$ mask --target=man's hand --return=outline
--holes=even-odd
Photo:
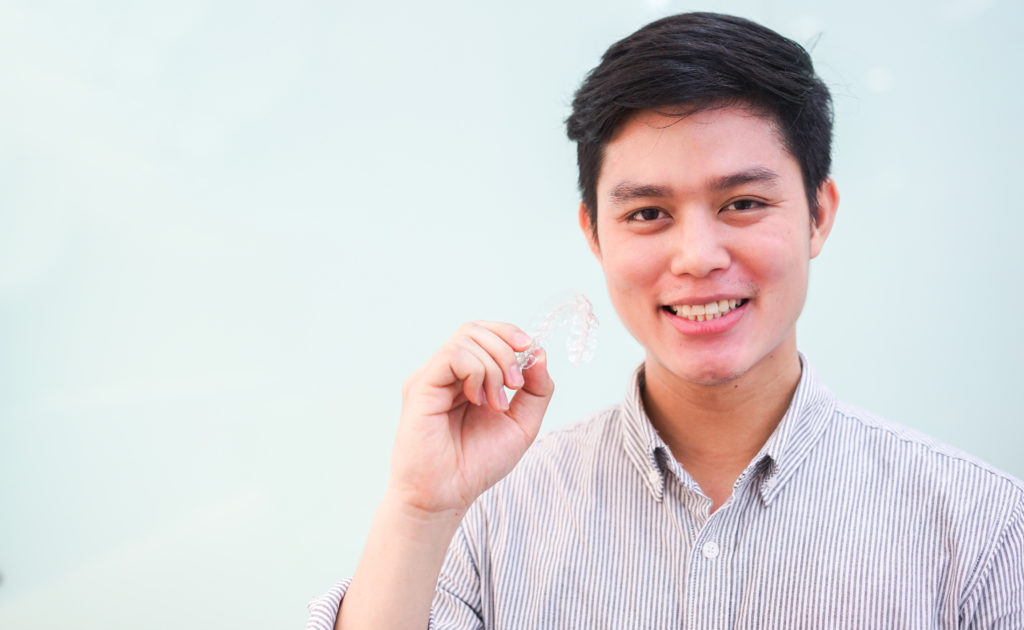
[[[425,518],[455,513],[461,515],[477,497],[511,470],[537,435],[544,414],[554,389],[542,350],[536,363],[524,372],[519,369],[515,353],[528,349],[530,337],[510,323],[474,322],[462,326],[428,362],[408,379],[404,385],[402,415],[392,454],[388,499]],[[510,401],[506,398],[505,387],[517,391]]]

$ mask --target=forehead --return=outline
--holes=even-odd
[[[783,178],[796,177],[796,184],[801,182],[799,166],[784,144],[780,130],[773,118],[747,106],[724,106],[693,112],[676,109],[640,111],[630,115],[606,146],[597,185],[599,198],[606,196],[609,190],[625,180],[690,187],[699,186],[701,181],[755,168],[770,169]]]

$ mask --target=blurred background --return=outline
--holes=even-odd
[[[1006,0],[811,2],[807,1],[379,2],[181,0],[166,3],[4,1],[0,11],[0,628],[301,628],[307,601],[353,571],[386,477],[402,382],[463,321],[480,317],[527,324],[555,294],[572,287],[589,295],[603,324],[594,362],[575,368],[557,348],[550,363],[558,388],[545,427],[566,425],[619,400],[642,353],[610,309],[600,272],[576,226],[575,153],[562,128],[573,92],[607,46],[654,18],[694,8],[735,13],[763,22],[809,47],[836,103],[835,175],[843,195],[837,225],[822,256],[812,264],[812,287],[799,332],[800,346],[839,397],[935,436],[1022,478],[1021,293],[1024,219],[1016,186],[1024,170],[1020,38],[1024,5]]]

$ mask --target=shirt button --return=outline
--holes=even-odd
[[[720,553],[720,548],[718,544],[714,542],[707,542],[702,546],[701,550],[704,556],[709,559],[713,559],[717,557]]]
[[[650,483],[656,486],[661,486],[661,476],[658,472],[654,470],[649,470],[648,476]]]

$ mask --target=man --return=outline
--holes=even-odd
[[[580,225],[603,270],[616,312],[647,353],[623,404],[533,442],[553,388],[543,360],[522,372],[515,357],[531,340],[511,324],[480,322],[464,325],[434,357],[407,381],[388,485],[355,577],[311,605],[310,627],[319,628],[579,628],[709,628],[1024,627],[1024,485],[943,445],[835,400],[797,350],[794,328],[806,294],[809,261],[822,251],[840,200],[830,173],[831,99],[802,47],[748,20],[713,14],[685,14],[657,21],[611,47],[577,93],[567,129],[578,145],[581,190]],[[510,402],[502,386],[518,391]]]

